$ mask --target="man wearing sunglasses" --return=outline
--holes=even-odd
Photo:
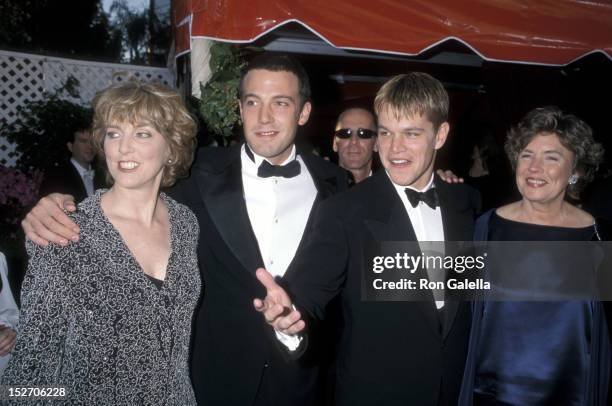
[[[355,183],[358,183],[371,175],[372,171],[373,152],[377,151],[376,142],[376,122],[373,113],[363,108],[350,108],[342,112],[339,116],[333,141],[333,149],[338,155],[338,165],[351,173]]]

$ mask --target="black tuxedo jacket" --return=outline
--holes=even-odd
[[[81,177],[78,171],[70,161],[65,161],[58,166],[48,170],[41,185],[39,192],[39,197],[44,197],[51,193],[60,193],[72,195],[74,197],[77,204],[87,197],[87,192]],[[104,187],[103,175],[96,170],[94,178],[94,189]]]
[[[191,363],[193,383],[198,403],[202,405],[306,405],[315,403],[316,368],[306,362],[292,362],[284,357],[274,333],[262,316],[254,310],[252,302],[255,297],[263,298],[265,293],[255,276],[255,270],[263,264],[257,241],[251,226],[244,198],[241,171],[240,145],[229,149],[217,148],[200,150],[190,177],[177,185],[171,193],[181,202],[188,205],[195,213],[201,226],[198,253],[204,284],[203,297],[195,318]],[[324,199],[348,187],[345,173],[337,167],[311,154],[301,154],[318,191],[304,235],[308,235],[312,226],[312,214]],[[290,281],[295,275],[295,268],[292,262],[283,278]],[[297,252],[302,249],[304,236]]]
[[[337,362],[337,379],[335,405],[408,405],[423,406],[456,405],[466,357],[470,322],[470,306],[466,303],[446,301],[442,319],[437,312],[433,299],[421,302],[367,302],[361,300],[363,248],[383,241],[415,241],[416,237],[405,208],[385,171],[381,171],[344,193],[326,201],[318,211],[313,231],[299,261],[299,271],[289,287],[295,298],[296,304],[317,320],[325,317],[325,306],[332,297],[340,295],[344,324]],[[464,185],[450,185],[436,179],[436,187],[440,201],[445,239],[451,241],[472,241],[474,217],[479,209],[479,197],[476,191]]]

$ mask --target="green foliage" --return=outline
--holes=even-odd
[[[17,151],[20,155],[16,167],[25,173],[29,173],[36,168],[44,170],[56,165],[70,155],[65,144],[78,127],[91,122],[91,109],[76,104],[60,98],[64,92],[72,96],[75,95],[78,82],[75,78],[70,77],[61,89],[54,93],[44,95],[41,100],[27,102],[19,113],[19,117],[12,124],[0,127],[0,134],[17,145]]]
[[[204,85],[200,84],[201,95],[200,104],[200,111],[209,131],[227,140],[232,136],[235,126],[240,123],[238,100],[238,90],[241,71],[246,65],[245,54],[246,50],[230,44],[217,42],[210,47],[210,67],[212,75],[209,81]]]

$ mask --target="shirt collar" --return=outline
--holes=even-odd
[[[391,182],[397,191],[400,195],[401,196],[405,196],[405,189],[407,188],[418,191],[419,192],[424,192],[434,187],[435,187],[434,182],[434,175],[432,171],[431,177],[428,183],[423,189],[419,190],[411,186],[405,186],[399,185],[393,182],[393,181],[389,175],[388,172],[385,171]]]
[[[91,171],[91,167],[89,168],[83,168],[83,166],[77,161],[73,158],[71,158],[70,161],[72,164],[77,170],[79,174],[79,175],[83,176],[84,174],[89,172]]]
[[[267,159],[257,154],[245,143],[242,147],[242,151],[247,155],[248,159],[249,157],[248,161],[253,163],[257,169],[265,159],[266,161]],[[291,152],[287,159],[279,165],[282,166],[296,159],[296,148],[294,143],[291,147]]]

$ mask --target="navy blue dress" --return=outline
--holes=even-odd
[[[526,405],[585,406],[604,405],[607,392],[609,361],[609,338],[601,303],[593,301],[541,302],[502,302],[488,301],[474,304],[474,321],[464,384],[460,400],[460,405]],[[479,220],[476,233],[481,233],[480,239],[495,241],[590,241],[597,235],[595,226],[580,228],[553,227],[516,222],[502,218],[492,211]]]

